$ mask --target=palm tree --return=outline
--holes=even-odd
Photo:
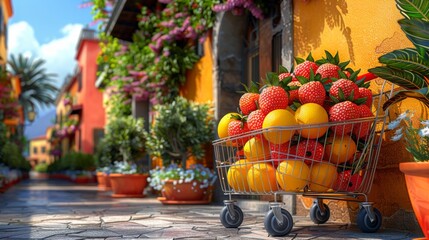
[[[20,53],[17,58],[12,54],[9,61],[8,60],[9,71],[12,75],[19,76],[21,80],[21,93],[19,97],[19,102],[22,107],[23,105],[25,117],[28,117],[28,113],[33,112],[36,110],[35,108],[47,107],[55,103],[56,94],[58,93],[58,88],[54,85],[56,74],[50,73],[46,73],[46,69],[42,67],[46,62],[42,59],[33,60],[35,59],[25,57]]]

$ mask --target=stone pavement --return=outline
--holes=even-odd
[[[107,192],[97,191],[96,185],[86,185],[78,186],[64,181],[42,180],[26,180],[8,190],[5,194],[0,194],[0,239],[135,239],[139,238],[160,239],[409,239],[416,237],[409,233],[383,229],[373,234],[363,234],[354,226],[330,222],[319,226],[312,223],[309,219],[294,217],[295,224],[291,233],[283,238],[270,238],[263,226],[264,214],[250,209],[243,209],[244,215],[244,222],[238,229],[228,229],[223,227],[219,219],[219,214],[223,206],[219,205],[166,206],[157,201],[155,197],[148,197],[141,199],[112,199]]]

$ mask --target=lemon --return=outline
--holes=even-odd
[[[321,105],[314,103],[307,103],[302,105],[296,110],[295,115],[295,119],[297,123],[301,125],[310,124],[317,124],[326,123],[330,120],[326,111]],[[301,136],[306,138],[315,139],[325,134],[328,129],[327,125],[326,127],[308,128],[303,128],[301,132]]]
[[[293,114],[289,111],[285,109],[279,109],[271,111],[267,114],[263,122],[263,128],[265,129],[263,133],[264,137],[270,142],[276,144],[280,144],[285,143],[290,141],[295,132],[296,131],[292,129],[288,130],[280,130],[273,127],[281,127],[292,126],[297,125]]]
[[[281,162],[277,168],[276,177],[277,181],[282,189],[286,191],[292,191],[296,192],[301,190],[307,185],[310,174],[310,170],[308,166],[304,162],[300,160],[286,160]]]

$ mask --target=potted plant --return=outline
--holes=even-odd
[[[111,154],[112,159],[110,160],[115,164],[109,176],[112,190],[113,192],[112,197],[144,197],[143,192],[147,185],[147,180],[148,174],[143,174],[143,169],[138,163],[144,154],[144,145],[145,141],[144,134],[144,126],[143,119],[136,119],[131,116],[125,117],[118,117],[110,121],[106,129],[106,134],[103,141],[105,142],[111,151],[116,151],[117,154]]]
[[[111,143],[104,138],[97,144],[97,149],[95,154],[96,166],[97,166],[96,173],[97,180],[98,184],[98,188],[103,191],[111,190],[110,176],[109,176],[113,168],[113,164],[112,160],[118,159],[119,151],[109,144]]]
[[[387,80],[404,89],[398,92],[383,105],[384,111],[393,104],[401,101],[407,98],[413,98],[422,102],[423,107],[429,107],[429,31],[429,23],[427,15],[425,13],[429,12],[429,5],[416,0],[409,1],[401,0],[396,0],[396,4],[401,13],[405,18],[398,21],[403,31],[409,40],[414,44],[415,48],[408,48],[395,50],[380,57],[379,62],[385,65],[369,69],[369,71],[382,78]],[[405,175],[408,192],[416,217],[421,227],[426,238],[429,239],[429,202],[425,194],[429,188],[429,131],[428,120],[412,121],[413,114],[408,110],[400,115],[396,120],[389,124],[390,129],[394,129],[399,126],[401,122],[405,125],[396,131],[393,140],[397,140],[404,135],[406,149],[413,155],[415,162],[405,162],[399,164],[401,170]],[[428,116],[420,116],[424,118]]]
[[[195,165],[191,166],[187,161],[192,157],[198,161],[203,159],[205,152],[205,147],[213,138],[214,121],[208,104],[200,104],[189,101],[182,97],[177,97],[169,104],[157,105],[155,109],[157,113],[151,131],[146,133],[146,146],[148,153],[155,157],[161,158],[163,167],[152,170],[151,173],[150,185],[160,190],[163,197],[159,199],[165,204],[188,203],[207,203],[210,199],[210,187],[214,181],[215,177],[211,170],[200,165]],[[186,187],[191,189],[182,189],[182,187]]]

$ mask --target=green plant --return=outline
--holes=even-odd
[[[429,107],[429,33],[429,4],[424,0],[396,0],[396,4],[400,12],[405,18],[398,21],[398,22],[406,36],[414,45],[415,48],[408,48],[395,50],[380,57],[379,62],[385,65],[369,69],[370,72],[399,86],[406,90],[399,91],[384,104],[382,108],[386,109],[391,105],[407,98],[414,98],[419,100],[424,104]]]
[[[429,161],[429,120],[420,120],[417,127],[415,127],[417,123],[413,123],[412,120],[414,113],[408,110],[403,113],[395,120],[388,124],[388,129],[394,130],[396,129],[394,136],[392,138],[393,141],[397,141],[404,137],[405,141],[406,150],[412,154],[416,162]]]
[[[44,173],[48,172],[48,167],[50,166],[46,163],[41,163],[37,164],[34,168],[35,171],[40,173]]]
[[[140,159],[143,155],[145,151],[144,147],[145,143],[144,128],[144,120],[140,118],[141,119],[136,119],[131,116],[126,116],[128,117],[123,117],[114,119],[110,121],[106,128],[106,135],[104,136],[103,143],[110,151],[104,157],[103,161],[107,161],[106,157],[107,158],[113,158],[109,161],[113,162],[117,162],[121,161],[130,165],[137,164]],[[138,168],[138,170],[140,173],[143,169]]]
[[[154,123],[149,133],[146,133],[146,147],[149,154],[162,158],[164,167],[174,163],[181,164],[181,168],[186,168],[186,161],[191,155],[198,159],[204,158],[204,144],[210,143],[213,138],[214,121],[211,112],[211,106],[208,104],[201,104],[190,101],[182,97],[176,97],[170,104],[158,105],[154,108],[157,112]]]

